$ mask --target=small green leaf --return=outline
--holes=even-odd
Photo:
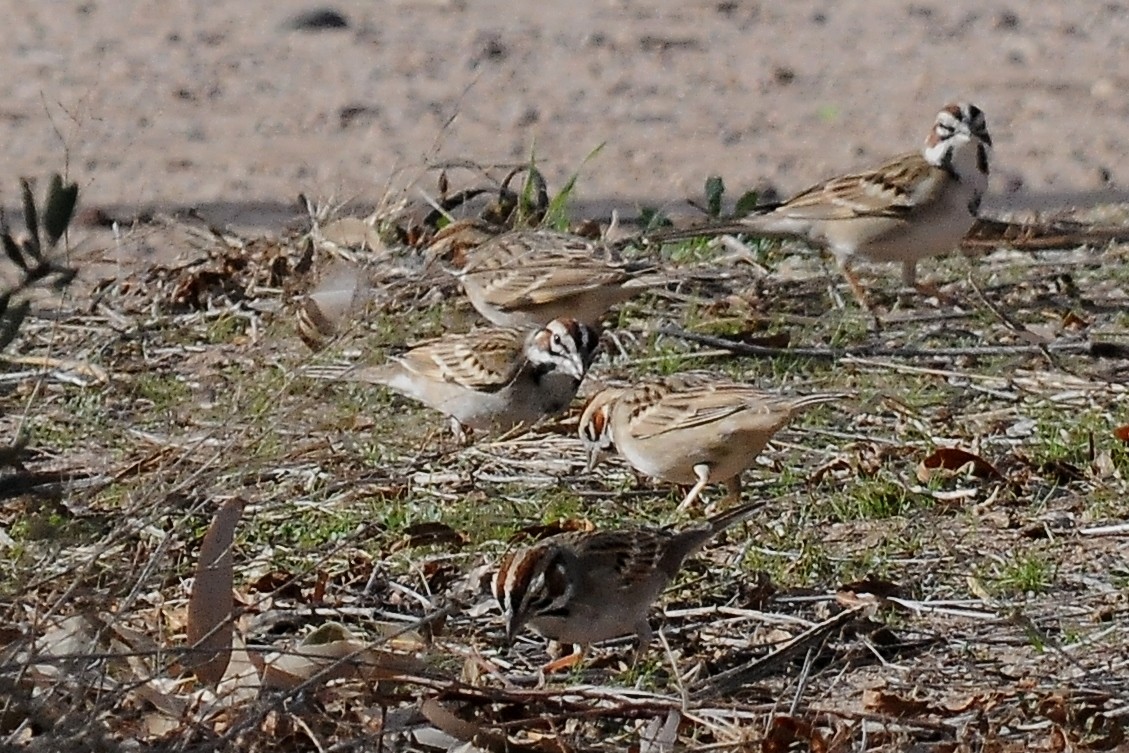
[[[737,201],[734,208],[733,216],[737,218],[745,217],[755,209],[758,203],[759,195],[755,190],[751,190],[744,193]]]
[[[568,221],[567,212],[567,204],[576,185],[582,168],[591,160],[600,153],[607,142],[602,142],[587,154],[582,161],[580,167],[571,175],[562,188],[550,201],[546,213],[546,223],[561,229],[566,226]]]
[[[719,217],[721,213],[722,201],[725,190],[724,182],[720,176],[711,176],[706,179],[705,186],[706,208],[710,217]]]

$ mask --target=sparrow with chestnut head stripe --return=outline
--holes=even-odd
[[[987,187],[992,144],[983,111],[969,103],[950,103],[939,111],[921,150],[896,157],[873,169],[837,177],[818,184],[781,203],[758,207],[754,214],[739,220],[656,233],[646,240],[657,243],[702,236],[739,233],[762,237],[798,238],[832,252],[860,305],[870,306],[852,268],[854,261],[896,262],[902,265],[902,284],[917,288],[916,262],[954,250],[973,225]]]
[[[475,309],[495,325],[515,327],[541,326],[555,318],[566,316],[588,324],[596,324],[608,310],[653,286],[666,283],[663,278],[644,274],[656,271],[651,264],[624,262],[608,245],[571,234],[545,230],[516,230],[495,237],[478,246],[453,249],[445,258]]]
[[[800,396],[787,396],[766,392],[747,385],[705,373],[689,372],[641,382],[627,388],[610,388],[597,393],[590,400],[581,417],[578,430],[588,452],[590,469],[613,448],[641,473],[678,484],[693,485],[678,509],[689,507],[707,484],[725,482],[729,492],[725,501],[735,501],[741,496],[740,474],[749,467],[776,432],[785,426],[799,411],[807,407],[846,398],[847,393],[817,393]]]
[[[452,417],[460,426],[471,429],[505,431],[564,411],[574,398],[599,346],[599,332],[573,319],[555,319],[543,327],[529,331],[511,328],[483,328],[464,334],[451,334],[421,343],[382,366],[355,368],[342,373],[321,376],[384,385]]]
[[[697,526],[677,532],[665,529],[635,528],[605,531],[569,532],[550,537],[530,547],[504,555],[492,582],[493,593],[504,613],[508,640],[512,641],[520,628],[527,625],[550,640],[581,646],[581,653],[589,644],[633,634],[638,638],[637,656],[647,647],[653,634],[647,616],[653,604],[680,569],[684,561],[721,532],[751,517],[764,503],[753,503],[726,511]]]

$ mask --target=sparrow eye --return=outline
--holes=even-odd
[[[554,334],[552,340],[552,344],[555,346],[562,347],[563,343],[561,338],[559,334]]]

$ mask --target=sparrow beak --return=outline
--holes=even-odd
[[[585,472],[590,472],[606,458],[610,454],[610,450],[598,447],[591,447],[588,452],[588,456],[585,468]]]
[[[567,374],[575,379],[578,384],[583,381],[586,371],[586,367],[578,356],[576,359],[569,358],[564,361],[564,366],[562,370]]]
[[[506,630],[505,643],[507,647],[512,646],[515,640],[519,627],[512,614],[506,614]]]

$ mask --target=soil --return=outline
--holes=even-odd
[[[401,0],[338,2],[324,8],[299,0],[246,0],[240,3],[90,2],[17,4],[8,11],[12,34],[1,53],[5,75],[0,82],[0,136],[5,146],[4,206],[15,205],[14,178],[66,167],[83,188],[84,203],[127,215],[148,207],[199,207],[212,221],[266,226],[292,214],[296,194],[376,204],[389,195],[436,191],[435,165],[465,162],[505,166],[535,156],[555,188],[579,168],[581,212],[634,211],[643,203],[686,211],[685,197],[700,197],[706,176],[722,175],[733,192],[769,185],[785,193],[918,145],[942,103],[965,98],[985,109],[996,146],[990,212],[1019,208],[1039,208],[1125,201],[1129,184],[1129,7],[1123,2],[1017,3],[958,0],[937,4],[874,0],[755,2],[744,0],[574,0],[568,3],[515,3],[510,0]],[[299,14],[320,9],[337,11],[344,26],[296,29]],[[477,176],[450,171],[453,183],[477,183]]]

